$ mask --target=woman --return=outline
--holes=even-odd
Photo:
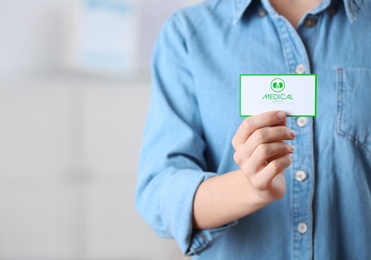
[[[371,55],[368,50],[371,43],[371,3],[366,0],[323,1],[267,0],[212,0],[176,13],[169,19],[157,41],[153,61],[153,84],[150,105],[141,154],[137,193],[137,209],[160,237],[174,237],[185,255],[196,255],[194,259],[366,259],[371,255],[367,240],[371,240],[370,224],[371,214],[371,117],[368,111],[371,92]],[[318,110],[316,118],[287,118],[284,111],[274,111],[243,119],[239,118],[239,74],[318,74]]]

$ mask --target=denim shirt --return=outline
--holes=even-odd
[[[140,158],[136,203],[139,212],[160,237],[175,239],[184,254],[193,255],[195,259],[225,260],[238,259],[371,259],[371,15],[371,4],[366,0],[324,1],[304,16],[296,28],[275,11],[268,0],[255,1],[247,0],[211,0],[176,12],[166,23],[157,41],[153,58],[153,80],[149,109]],[[292,165],[285,171],[287,188],[283,198],[270,204],[254,213],[218,228],[196,231],[192,226],[192,206],[195,193],[200,183],[209,178],[238,169],[233,159],[234,152],[231,141],[238,127],[243,120],[239,115],[239,74],[289,74],[318,73],[318,97],[317,118],[287,118],[287,126],[297,132],[296,140],[288,142],[295,146]]]

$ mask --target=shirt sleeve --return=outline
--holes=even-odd
[[[217,174],[207,171],[207,165],[204,155],[206,145],[203,136],[202,125],[198,108],[192,76],[192,70],[190,64],[189,52],[187,28],[184,22],[174,14],[166,23],[156,43],[152,67],[153,79],[150,102],[139,163],[139,171],[136,195],[136,204],[139,212],[160,237],[174,238],[185,255],[199,254],[211,246],[215,241],[219,237],[238,221],[233,222],[218,228],[205,230],[194,230],[192,223],[193,202],[195,193],[199,185],[205,180]]]

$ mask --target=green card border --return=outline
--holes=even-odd
[[[288,115],[288,117],[316,117],[317,115],[317,109],[318,81],[318,75],[316,74],[240,74],[239,94],[239,111],[240,117],[249,117],[254,115],[242,115],[241,110],[242,97],[241,95],[242,81],[242,77],[245,76],[286,76],[284,77],[291,76],[303,76],[305,77],[310,76],[314,76],[315,78],[315,91],[314,110],[314,115]]]

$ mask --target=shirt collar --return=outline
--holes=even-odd
[[[234,24],[236,24],[241,18],[243,14],[247,8],[250,4],[252,0],[234,0]]]
[[[345,8],[346,13],[349,20],[352,24],[354,22],[361,11],[363,6],[368,0],[343,0]],[[236,24],[241,18],[243,14],[250,4],[251,4],[252,0],[234,0],[234,24]],[[328,4],[332,1],[328,0],[324,0],[322,4]]]
[[[351,22],[354,22],[359,14],[361,12],[362,8],[367,1],[368,0],[344,0],[345,9],[348,17]]]

